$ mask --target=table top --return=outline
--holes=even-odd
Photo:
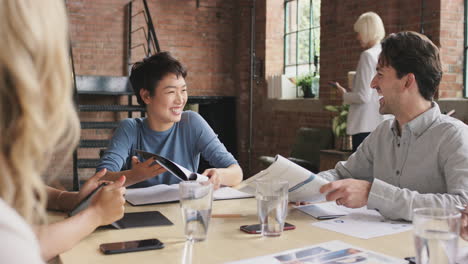
[[[310,225],[317,220],[295,208],[289,208],[288,216],[286,221],[296,226],[296,230],[286,231],[279,237],[264,237],[245,233],[239,230],[240,225],[257,223],[255,198],[234,200],[214,201],[212,214],[241,214],[246,216],[235,218],[212,218],[209,227],[207,240],[195,243],[193,247],[193,264],[200,263],[220,263],[276,253],[287,250],[304,247],[333,240],[340,240],[358,247],[401,258],[414,255],[413,242],[411,231],[366,240],[352,237]],[[61,262],[66,264],[79,263],[183,263],[185,239],[179,203],[164,204],[134,207],[126,204],[126,212],[134,212],[154,210],[159,211],[172,221],[175,225],[167,226],[124,229],[125,230],[99,229],[86,238],[72,249],[59,256]],[[109,255],[102,254],[99,250],[99,244],[106,243],[143,239],[157,238],[165,244],[165,249]],[[51,221],[58,220],[60,216],[54,215]]]

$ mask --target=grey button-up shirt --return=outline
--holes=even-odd
[[[347,161],[338,163],[334,169],[322,172],[318,175],[330,181],[347,178],[352,178],[366,180],[372,183],[367,208],[379,210],[382,215],[389,218],[412,220],[412,209],[422,207],[449,207],[456,204],[460,205],[468,202],[468,126],[459,120],[441,114],[439,107],[434,101],[433,107],[402,127],[401,136],[398,135],[397,123],[395,119],[386,120],[371,133],[352,156]]]

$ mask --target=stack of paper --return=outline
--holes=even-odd
[[[145,188],[127,189],[125,197],[128,202],[133,205],[137,205],[152,204],[170,202],[179,201],[179,184],[167,185],[161,184]],[[216,200],[235,199],[253,197],[253,195],[239,191],[229,187],[224,187],[217,190],[213,193],[213,198]]]

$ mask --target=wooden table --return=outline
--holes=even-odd
[[[338,162],[347,160],[352,153],[353,152],[347,151],[343,151],[331,149],[327,150],[320,150],[320,171],[326,171],[324,170],[334,169],[337,163]]]
[[[276,253],[286,250],[308,246],[333,240],[339,240],[360,247],[396,257],[414,256],[412,235],[410,231],[393,235],[375,238],[367,240],[356,238],[312,226],[315,219],[293,208],[289,209],[287,221],[295,225],[297,229],[283,232],[280,237],[268,238],[257,235],[252,235],[241,232],[239,226],[245,224],[252,224],[257,222],[255,199],[237,199],[239,200],[217,201],[213,202],[213,214],[243,214],[247,216],[240,218],[212,218],[210,223],[208,237],[206,241],[194,243],[193,252],[193,263],[220,263]],[[71,250],[59,256],[61,262],[66,264],[77,263],[110,263],[114,264],[123,263],[182,263],[185,241],[182,222],[178,203],[133,207],[127,204],[126,211],[131,212],[154,210],[160,211],[173,222],[173,226],[138,228],[119,230],[101,229],[94,232]],[[145,239],[158,237],[165,245],[165,249],[110,255],[104,255],[99,250],[99,244],[122,241]]]

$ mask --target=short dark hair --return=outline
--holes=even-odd
[[[398,79],[409,73],[414,73],[420,93],[426,100],[431,101],[437,89],[442,77],[442,69],[439,54],[439,49],[425,36],[416,32],[407,31],[397,33],[393,33],[386,37],[381,43],[382,47],[382,51],[379,58],[379,65],[393,67],[396,71]]]
[[[175,74],[177,77],[182,76],[184,79],[187,75],[187,71],[185,67],[168,52],[160,52],[154,55],[134,64],[131,71],[130,77],[130,81],[139,104],[143,106],[146,106],[140,95],[140,90],[143,89],[148,90],[151,96],[154,96],[157,85],[163,78],[169,74]]]

